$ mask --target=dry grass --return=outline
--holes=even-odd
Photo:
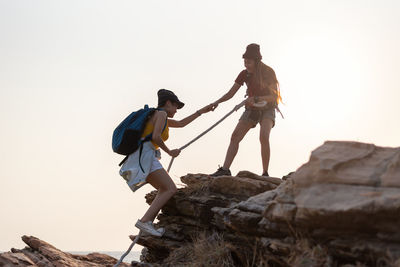
[[[195,239],[193,243],[195,263],[190,266],[197,267],[209,266],[212,267],[222,267],[235,266],[233,258],[232,253],[235,249],[232,245],[225,241],[222,235],[215,233],[208,236],[203,232]]]
[[[223,235],[215,232],[212,233],[202,232],[195,237],[193,237],[193,241],[171,252],[168,258],[163,261],[163,266],[196,267],[240,267],[283,266],[290,266],[276,256],[267,251],[263,251],[256,243],[252,244],[241,244],[240,248],[230,242],[225,240]]]
[[[328,253],[327,249],[319,245],[312,245],[308,239],[301,239],[297,241],[290,254],[287,261],[290,266],[302,266],[306,267],[313,266],[332,266],[333,262],[332,263],[332,258]]]
[[[193,242],[174,250],[163,263],[167,266],[207,267],[224,267],[239,266],[233,261],[232,252],[235,248],[230,244],[226,242],[220,234],[214,233],[208,235],[204,232],[200,232],[199,235],[193,238]]]
[[[201,232],[195,237],[193,237],[193,241],[171,252],[168,258],[163,261],[162,266],[207,267],[290,267],[332,267],[365,267],[370,265],[358,262],[350,263],[340,263],[330,255],[326,247],[314,243],[306,238],[297,239],[293,244],[289,245],[290,251],[286,254],[276,253],[258,243],[235,245],[224,239],[224,235],[217,233]],[[400,259],[385,259],[380,261],[378,260],[374,266],[380,266],[400,267]]]

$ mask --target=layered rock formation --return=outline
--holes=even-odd
[[[204,174],[189,174],[181,178],[186,187],[179,189],[177,193],[164,207],[158,217],[158,226],[164,227],[166,231],[163,237],[141,236],[138,243],[144,246],[140,262],[133,262],[132,266],[323,266],[400,266],[400,148],[386,148],[355,142],[327,142],[312,152],[309,162],[300,167],[297,171],[281,179],[271,177],[265,178],[243,170],[234,177],[226,176],[214,178]],[[24,241],[28,244],[28,248],[0,254],[0,267],[6,263],[10,266],[112,266],[117,260],[105,255],[76,256],[60,251],[48,244],[33,237],[23,237]],[[150,204],[156,195],[155,190],[146,196],[146,201]]]
[[[145,247],[142,256],[142,260],[155,266],[173,266],[177,265],[204,266],[342,266],[400,266],[400,148],[386,148],[355,142],[327,142],[312,153],[309,161],[284,180],[273,178],[264,178],[248,172],[239,172],[236,177],[225,176],[214,178],[201,174],[189,174],[180,179],[188,186],[180,190],[163,209],[159,217],[158,225],[167,229],[162,239],[149,236],[141,237],[138,242]],[[154,199],[155,191],[146,196],[148,204]]]
[[[8,267],[15,266],[44,267],[59,267],[63,266],[72,267],[95,267],[108,266],[110,267],[117,263],[116,259],[108,255],[97,253],[91,253],[87,255],[76,255],[64,252],[58,249],[44,241],[32,236],[23,236],[22,240],[29,246],[23,249],[11,249],[11,252],[0,253],[0,266]],[[118,266],[129,266],[127,263],[123,263]]]

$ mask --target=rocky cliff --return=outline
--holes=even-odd
[[[249,172],[240,172],[234,177],[226,176],[215,178],[202,174],[190,174],[180,178],[187,186],[180,190],[163,209],[159,217],[158,225],[167,228],[163,238],[141,237],[138,243],[146,247],[142,253],[142,260],[155,266],[175,266],[179,265],[200,266],[394,266],[400,266],[400,148],[385,148],[363,143],[349,142],[327,142],[312,152],[309,162],[300,167],[296,172],[282,179],[261,177]],[[148,204],[154,199],[155,191],[146,196]]]
[[[138,243],[144,246],[140,262],[133,262],[132,266],[400,266],[400,148],[387,148],[356,142],[327,142],[313,151],[309,161],[293,173],[281,179],[271,177],[267,178],[245,171],[240,172],[235,176],[225,176],[212,178],[204,174],[188,174],[180,179],[186,186],[180,189],[162,210],[158,217],[157,225],[166,228],[163,238],[148,236],[141,236]],[[117,261],[104,255],[78,256],[62,252],[44,242],[31,237],[23,237],[29,247],[22,250],[15,250],[0,255],[0,265],[7,260],[17,262],[28,262],[17,266],[110,266]],[[155,191],[146,195],[146,201],[150,204],[156,195]]]

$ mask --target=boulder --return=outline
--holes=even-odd
[[[23,249],[11,249],[11,252],[0,253],[0,266],[27,266],[50,267],[64,266],[77,267],[75,266],[89,267],[112,266],[117,263],[117,259],[107,255],[99,253],[91,253],[87,255],[76,255],[64,252],[44,241],[32,236],[23,236],[22,240],[29,246]],[[127,266],[129,265],[123,262],[120,266]]]

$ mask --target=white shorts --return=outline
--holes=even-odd
[[[160,155],[156,155],[161,153],[158,152],[160,152],[159,150],[155,150],[156,154],[154,158],[153,159],[150,169],[149,174],[150,174],[155,171],[163,168],[162,164],[160,163],[159,159],[161,159]]]
[[[147,183],[146,179],[150,173],[163,168],[163,167],[159,161],[160,157],[160,151],[155,149],[155,148],[151,142],[144,142],[142,152],[140,155],[140,149],[131,154],[122,166],[119,173],[125,180],[130,188],[134,192],[142,186]]]

